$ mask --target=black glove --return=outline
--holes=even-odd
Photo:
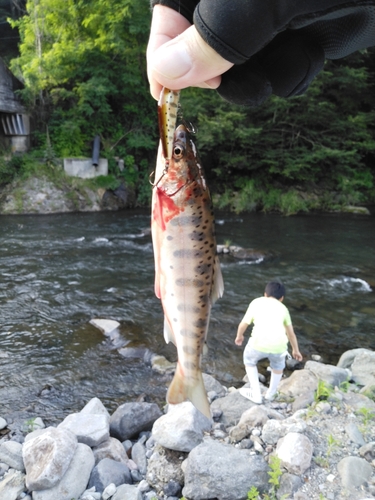
[[[282,97],[296,96],[305,92],[313,79],[322,70],[325,59],[339,59],[355,51],[375,45],[375,0],[345,2],[340,0],[163,0],[152,0],[152,4],[160,3],[181,12],[189,21],[194,23],[199,33],[206,42],[224,58],[236,65],[222,76],[222,82],[218,90],[221,96],[232,103],[255,106],[260,104],[273,93]]]

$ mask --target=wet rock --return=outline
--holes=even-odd
[[[337,468],[340,475],[341,479],[342,486],[349,489],[360,486],[367,482],[371,476],[372,472],[372,468],[370,464],[364,459],[357,457],[351,456],[344,458],[338,463]]]
[[[189,402],[185,402],[177,405],[169,405],[168,409],[168,413],[160,417],[154,424],[152,430],[152,435],[156,442],[166,448],[178,451],[188,452],[203,441],[203,432],[211,430],[211,421],[200,412]]]
[[[14,500],[18,499],[20,494],[24,491],[25,487],[25,474],[16,470],[12,469],[6,473],[3,479],[0,483],[0,500]]]
[[[182,492],[184,497],[194,500],[204,500],[215,497],[219,500],[235,500],[246,498],[250,485],[257,487],[259,491],[264,491],[264,486],[268,479],[268,466],[261,456],[252,456],[248,450],[239,449],[208,439],[192,450],[183,466],[185,477],[185,484]]]
[[[88,322],[100,330],[105,336],[109,336],[116,330],[117,330],[120,325],[120,323],[116,321],[112,320],[104,319],[92,319]]]
[[[103,442],[99,446],[93,447],[93,451],[96,465],[98,463],[105,458],[108,458],[122,463],[127,464],[129,460],[129,458],[121,442],[115,438],[110,437],[110,438]]]
[[[122,441],[133,438],[139,435],[140,432],[150,430],[156,420],[162,416],[162,413],[158,406],[154,403],[138,402],[140,403],[126,403],[120,406],[113,414],[110,419],[110,432],[112,436]]]
[[[95,486],[97,492],[102,492],[109,484],[113,483],[117,486],[124,484],[132,484],[132,477],[129,468],[125,464],[106,458],[98,463],[92,470],[88,484],[88,488]]]
[[[58,425],[58,429],[67,429],[77,436],[78,442],[86,444],[91,447],[98,445],[109,438],[109,417],[102,414],[81,413],[74,413],[67,416],[62,423]]]
[[[70,500],[75,498],[79,498],[81,494],[85,491],[94,463],[94,458],[93,453],[89,446],[88,446],[80,442],[77,446],[73,457],[66,472],[58,483],[51,488],[40,491],[33,491],[33,500]]]
[[[0,445],[0,461],[8,465],[12,468],[22,472],[26,471],[25,470],[22,454],[22,444],[15,441],[6,441]]]
[[[147,471],[147,466],[146,447],[139,441],[133,445],[131,455],[132,460],[134,461],[138,468],[139,472],[143,475],[145,475]]]
[[[212,412],[220,412],[219,422],[220,421],[226,426],[236,425],[239,421],[243,412],[255,405],[256,404],[240,395],[239,391],[233,391],[235,392],[228,393],[228,395],[222,398],[219,398],[212,402],[211,407]]]
[[[170,373],[170,374],[174,373],[174,372],[176,368],[176,363],[173,363],[167,360],[164,356],[158,355],[154,355],[151,359],[151,365],[153,370],[161,374],[166,374]]]
[[[310,466],[313,452],[313,446],[308,437],[302,434],[294,432],[291,432],[277,442],[276,455],[282,460],[282,466],[286,468],[289,473],[300,475],[304,473]]]
[[[75,453],[78,444],[76,436],[68,430],[49,427],[42,431],[36,431],[35,434],[42,433],[26,441],[23,446],[23,458],[26,471],[26,484],[30,491],[34,491],[43,490],[55,486],[62,478],[66,472]]]
[[[305,365],[305,370],[311,371],[318,379],[323,381],[333,387],[340,386],[340,384],[348,379],[348,373],[346,369],[337,367],[337,366],[325,364],[313,361],[307,361]]]

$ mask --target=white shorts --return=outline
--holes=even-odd
[[[243,356],[245,366],[256,366],[258,362],[263,359],[268,358],[270,362],[271,369],[278,370],[283,370],[285,367],[285,359],[288,353],[286,350],[282,353],[268,353],[259,351],[252,348],[247,344],[244,351]]]

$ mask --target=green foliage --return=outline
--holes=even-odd
[[[247,495],[248,500],[258,500],[259,498],[259,493],[256,487],[254,486],[252,486]]]
[[[333,387],[322,380],[319,380],[318,383],[317,389],[315,393],[314,398],[316,402],[323,400],[326,400],[331,395],[333,391]]]
[[[280,478],[282,474],[281,465],[281,459],[276,455],[272,455],[269,462],[270,470],[267,474],[270,476],[269,483],[271,487],[268,494],[264,494],[263,497],[266,500],[278,500],[277,491],[280,485]],[[248,493],[248,500],[257,500],[259,497],[259,493],[256,487],[252,485],[252,487]],[[282,500],[288,497],[288,495],[284,495],[279,498]]]

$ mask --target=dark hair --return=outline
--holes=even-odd
[[[280,298],[285,296],[285,287],[282,283],[276,282],[270,282],[266,285],[265,290],[266,296],[273,297],[279,300]]]

